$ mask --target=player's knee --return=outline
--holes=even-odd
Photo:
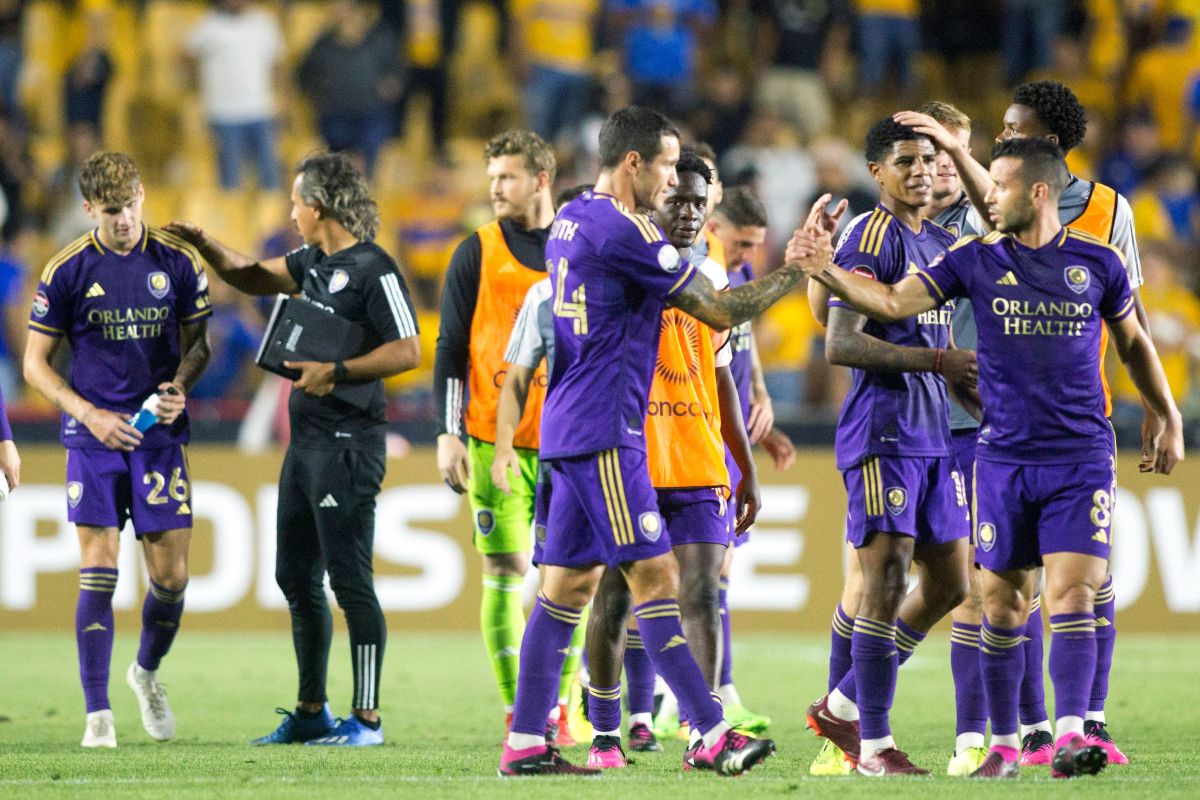
[[[1085,582],[1081,581],[1064,586],[1056,586],[1055,590],[1049,599],[1050,610],[1052,614],[1084,614],[1093,612],[1096,593],[1095,587]]]
[[[483,570],[485,574],[507,577],[523,577],[528,571],[530,563],[529,555],[526,553],[517,552],[513,553],[483,554]]]
[[[172,570],[152,576],[152,580],[160,587],[168,592],[177,593],[184,590],[188,582],[186,566],[177,570]]]
[[[678,598],[682,615],[686,617],[700,618],[719,621],[719,586],[714,581],[692,576],[681,580]]]

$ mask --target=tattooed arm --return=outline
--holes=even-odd
[[[803,272],[795,264],[787,264],[763,277],[728,291],[717,291],[705,276],[698,274],[674,297],[669,303],[717,330],[726,330],[755,317],[795,287],[803,277]]]
[[[208,319],[203,319],[180,327],[180,343],[183,354],[175,375],[172,381],[159,384],[158,389],[160,397],[156,415],[161,423],[170,425],[184,411],[187,394],[195,384],[209,361],[211,353],[207,332]]]

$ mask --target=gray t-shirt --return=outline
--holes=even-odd
[[[551,303],[553,292],[550,279],[546,278],[532,285],[526,295],[510,336],[504,357],[505,361],[535,370],[544,357],[547,363],[547,380],[554,361],[554,333]]]
[[[1144,282],[1134,228],[1133,214],[1129,203],[1125,197],[1118,193],[1116,201],[1115,216],[1112,232],[1109,243],[1122,253],[1132,289],[1137,290]],[[1068,225],[1079,217],[1084,211],[1091,196],[1094,183],[1072,176],[1070,182],[1060,195],[1058,208],[1061,224]]]
[[[982,235],[985,231],[981,218],[964,192],[955,203],[941,212],[934,220],[939,225],[949,230],[957,236]],[[977,346],[977,333],[973,311],[970,301],[964,298],[957,298],[951,324],[952,337],[956,347],[974,350]],[[977,429],[980,424],[950,395],[950,426],[952,431]]]

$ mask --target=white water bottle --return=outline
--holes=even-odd
[[[157,412],[158,414],[159,395],[155,393],[146,398],[138,412],[128,420],[129,424],[140,432],[144,433],[151,427],[158,422]]]

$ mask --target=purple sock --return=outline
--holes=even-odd
[[[993,736],[1017,734],[1019,730],[1017,710],[1022,674],[1025,668],[1025,660],[1022,645],[1024,637],[1024,627],[1009,629],[992,627],[985,618],[981,627],[979,644],[980,668]]]
[[[1110,575],[1097,594],[1094,609],[1096,620],[1095,632],[1097,655],[1095,674],[1091,690],[1088,710],[1099,712],[1104,710],[1109,687],[1109,675],[1111,670],[1116,637],[1115,618],[1115,596]]]
[[[677,698],[681,712],[686,713],[692,727],[704,734],[723,721],[723,711],[719,701],[706,684],[703,674],[690,653],[681,628],[679,606],[676,600],[657,600],[636,606],[631,610],[636,618],[646,651],[655,667]]]
[[[137,662],[143,669],[152,671],[157,669],[162,659],[169,650],[177,633],[184,606],[184,588],[174,592],[168,590],[151,580],[149,589],[145,598],[142,611],[142,630]]]
[[[619,681],[614,687],[605,688],[597,687],[594,683],[589,686],[588,693],[588,718],[596,732],[620,731],[622,714],[621,703],[621,685]]]
[[[118,569],[98,568],[80,568],[80,590],[76,613],[76,633],[81,683],[84,691],[87,713],[109,709],[108,686],[114,631],[112,597],[117,583]]]
[[[1096,670],[1096,654],[1095,617],[1093,612],[1083,614],[1061,614],[1051,616],[1052,645],[1049,660],[1049,672],[1055,692],[1055,718],[1070,716],[1084,717]]]
[[[893,701],[899,664],[896,640],[896,626],[859,616],[855,621],[851,645],[854,666],[851,672],[855,676],[856,696],[860,717],[860,735],[862,739],[875,739],[890,736],[889,713]]]
[[[652,713],[655,680],[656,674],[645,649],[639,632],[634,629],[628,629],[624,659],[624,666],[630,713]]]
[[[557,696],[563,665],[573,633],[581,618],[582,610],[554,604],[539,593],[527,623],[521,646],[518,681],[511,732],[543,736],[550,710],[557,705]]]
[[[728,578],[720,578],[719,583],[719,613],[721,618],[723,635],[723,648],[719,686],[725,686],[733,683],[732,672],[733,659],[732,654],[731,625],[731,617],[729,611],[727,596],[729,582]]]
[[[854,620],[846,614],[843,608],[839,603],[835,610],[832,623],[831,634],[831,648],[829,660],[828,686],[827,691],[832,692],[852,668],[851,645]]]
[[[1043,643],[1044,633],[1041,606],[1040,594],[1036,594],[1032,602],[1030,615],[1024,632],[1025,640],[1023,648],[1025,666],[1019,694],[1020,722],[1025,725],[1033,725],[1048,719],[1045,701],[1043,661]]]
[[[925,639],[926,633],[919,632],[907,625],[902,619],[898,619],[896,625],[896,645],[898,653],[898,666],[902,666],[912,655],[917,646]]]
[[[917,645],[924,640],[926,634],[919,633],[898,619],[896,629],[896,636],[897,668],[905,663],[911,656]],[[851,654],[852,640],[846,642],[846,648],[848,667],[835,687],[840,690],[843,695],[853,702],[857,702],[858,692],[858,681],[853,658]],[[900,644],[902,635],[904,639],[904,645]],[[842,609],[839,604],[838,611]]]
[[[953,622],[951,634],[951,666],[955,689],[956,715],[956,735],[967,733],[985,733],[987,720],[986,701],[980,667],[980,626]]]

